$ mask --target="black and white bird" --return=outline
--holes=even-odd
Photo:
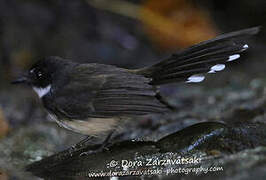
[[[206,75],[215,73],[224,70],[227,64],[239,58],[241,53],[250,47],[246,43],[247,38],[255,34],[259,31],[259,27],[255,27],[221,35],[211,40],[205,41],[186,49],[176,53],[158,63],[151,66],[133,70],[116,67],[116,66],[92,63],[82,64],[74,62],[58,57],[48,57],[41,60],[34,64],[26,74],[13,83],[25,83],[32,87],[41,99],[45,108],[53,119],[61,126],[72,131],[85,135],[94,136],[113,131],[122,123],[127,119],[131,119],[136,116],[140,116],[153,113],[165,113],[170,111],[169,106],[162,99],[159,93],[158,85],[181,82],[192,83],[198,83],[204,80]]]

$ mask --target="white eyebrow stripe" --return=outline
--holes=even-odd
[[[37,93],[40,98],[41,98],[46,95],[46,94],[50,92],[51,86],[52,85],[49,85],[44,88],[34,87],[33,86],[33,90]]]

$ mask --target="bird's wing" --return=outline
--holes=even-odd
[[[159,113],[168,111],[167,107],[156,99],[156,90],[153,85],[148,84],[151,80],[141,75],[131,73],[124,69],[108,65],[94,64],[84,64],[79,66],[78,66],[69,82],[62,90],[58,92],[54,101],[54,105],[59,114],[72,119],[86,119],[92,117],[116,117],[127,116],[142,115],[150,113]]]

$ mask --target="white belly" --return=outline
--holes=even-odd
[[[117,127],[119,122],[119,118],[90,118],[86,120],[59,120],[55,115],[49,114],[52,120],[56,121],[59,125],[59,126],[67,129],[74,132],[81,134],[87,135],[96,136],[100,134],[105,133],[109,131],[113,130]]]

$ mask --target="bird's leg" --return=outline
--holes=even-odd
[[[86,143],[87,142],[94,137],[90,136],[87,136],[87,137],[83,139],[79,142],[74,145],[72,145],[70,149],[72,152],[77,150],[84,146]]]
[[[82,152],[80,155],[80,156],[87,155],[94,153],[100,152],[104,150],[104,149],[108,149],[107,147],[112,136],[114,132],[113,130],[112,132],[110,132],[103,142],[97,149],[93,150],[89,150],[85,152]]]
[[[158,92],[157,91],[155,96],[162,104],[166,105],[166,107],[170,108],[168,109],[175,111],[173,110],[177,110],[177,108],[170,104],[169,103],[163,96],[162,97],[159,91]]]
[[[108,145],[111,138],[114,133],[114,131],[110,132],[101,145],[99,149],[102,150],[108,147],[106,146]]]

